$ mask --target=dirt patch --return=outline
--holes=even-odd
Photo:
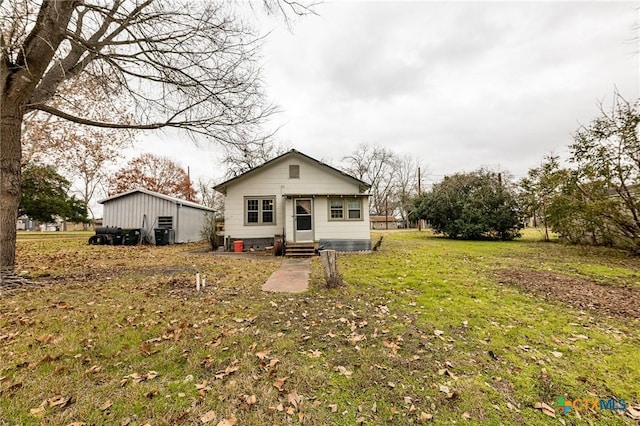
[[[548,299],[562,302],[576,308],[598,311],[605,314],[619,317],[640,319],[640,288],[634,288],[619,286],[603,285],[591,280],[544,271],[530,270],[518,270],[508,269],[495,272],[499,282],[515,286],[529,292],[541,294]]]

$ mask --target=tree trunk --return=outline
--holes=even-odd
[[[336,288],[343,285],[342,278],[338,272],[337,265],[337,254],[335,250],[321,250],[320,253],[324,274],[328,289],[329,288]]]
[[[13,271],[15,260],[16,226],[17,216],[20,199],[21,171],[21,125],[24,111],[19,106],[11,105],[11,100],[4,98],[2,106],[0,120],[0,271]]]

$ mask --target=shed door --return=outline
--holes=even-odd
[[[314,241],[313,230],[313,199],[308,198],[295,199],[294,230],[294,238],[295,242],[310,242]]]

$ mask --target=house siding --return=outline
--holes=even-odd
[[[329,209],[327,197],[317,197],[315,205],[315,221],[320,224],[315,235],[315,241],[334,238],[359,240],[360,239],[370,239],[368,203],[367,197],[362,197],[362,220],[329,220]]]
[[[286,156],[263,169],[254,171],[251,175],[231,183],[226,187],[225,208],[225,236],[229,239],[249,239],[271,238],[284,232],[287,241],[293,241],[295,236],[293,227],[294,201],[292,194],[299,194],[313,199],[313,221],[314,241],[338,237],[345,240],[361,240],[370,241],[370,234],[367,196],[360,196],[363,201],[362,208],[362,220],[328,221],[328,199],[326,195],[311,195],[316,194],[356,195],[361,193],[359,183],[298,155]],[[245,225],[245,199],[252,196],[260,197],[273,196],[275,200],[275,225]],[[299,165],[299,178],[289,178],[290,165]]]
[[[342,177],[328,173],[316,165],[301,157],[283,158],[283,159],[270,167],[258,171],[248,178],[236,182],[228,187],[225,199],[225,234],[234,237],[238,236],[259,238],[282,234],[286,217],[291,217],[293,213],[291,200],[285,200],[282,196],[286,194],[316,194],[321,193],[354,194],[360,193],[357,184],[351,184]],[[276,225],[244,225],[244,199],[251,196],[275,196]],[[300,178],[289,178],[289,165],[300,165]],[[319,209],[315,207],[316,215]],[[287,202],[289,206],[285,209]]]

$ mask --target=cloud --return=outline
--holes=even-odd
[[[298,19],[291,33],[278,21],[261,22],[263,33],[271,32],[263,48],[264,81],[271,100],[284,111],[271,119],[270,128],[281,127],[277,137],[309,155],[336,163],[363,142],[384,145],[401,155],[410,154],[429,167],[430,179],[437,180],[446,174],[496,164],[520,177],[550,152],[563,153],[580,123],[587,123],[598,115],[597,100],[610,99],[615,85],[626,98],[640,98],[639,32],[632,29],[638,23],[637,2],[562,2],[463,1],[369,2],[326,2],[317,7],[319,15]],[[222,176],[220,168],[211,161],[217,147],[206,145],[198,151],[187,139],[170,136],[170,142],[150,145],[175,156],[195,173]]]
[[[630,45],[637,16],[634,2],[609,3],[555,2],[363,2],[359,3],[328,3],[319,10],[321,17],[303,19],[291,34],[281,33],[268,48],[267,56],[274,57],[267,68],[268,81],[273,83],[271,95],[284,109],[282,136],[300,149],[312,155],[339,158],[354,150],[359,142],[379,143],[403,153],[419,156],[439,175],[488,164],[500,164],[520,175],[540,161],[546,153],[565,150],[579,122],[587,122],[597,115],[596,101],[611,94],[615,85],[630,97],[638,97],[638,48]]]

